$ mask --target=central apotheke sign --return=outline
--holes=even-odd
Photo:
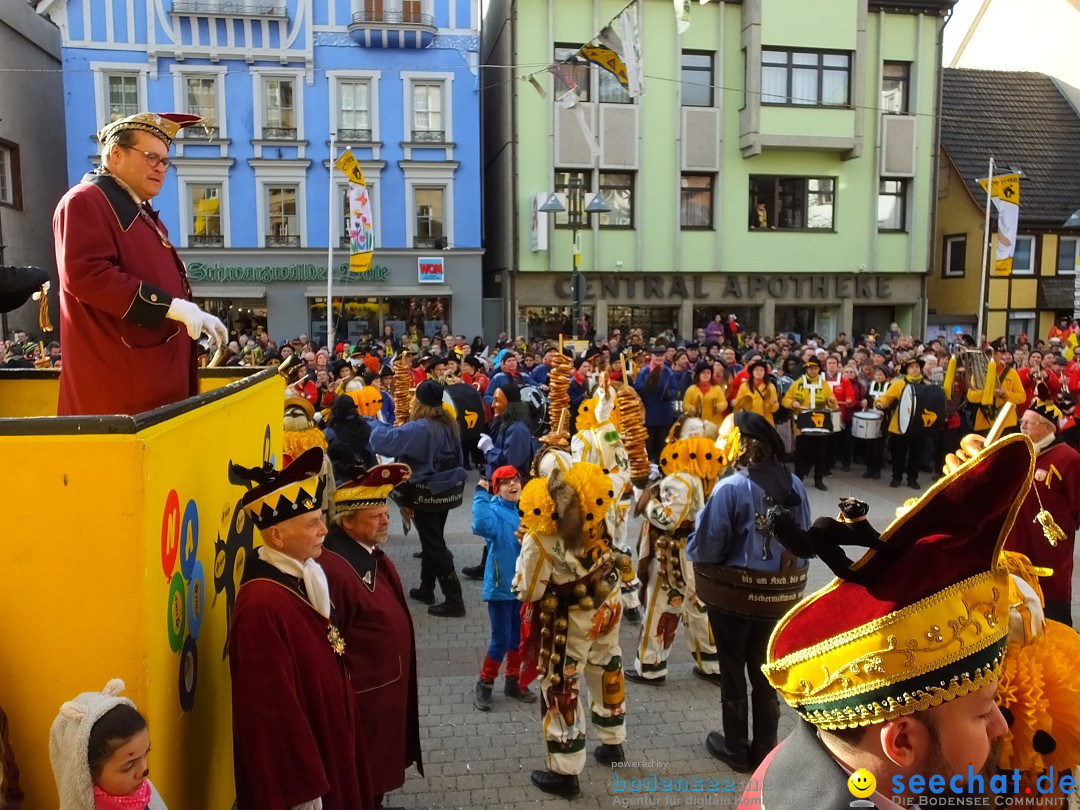
[[[754,300],[762,298],[807,300],[824,299],[889,300],[892,296],[889,277],[866,274],[679,274],[621,274],[586,275],[585,300],[689,299],[700,300],[718,297],[727,300]],[[572,300],[570,278],[569,274],[554,278],[555,295],[562,300]],[[706,281],[711,282],[707,290]]]

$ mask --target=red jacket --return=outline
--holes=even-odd
[[[85,180],[67,192],[54,212],[53,227],[60,286],[60,330],[63,360],[57,415],[135,414],[182,400],[196,393],[196,349],[183,324],[165,318],[172,297],[192,298],[184,267],[155,212],[148,214],[160,230],[160,235],[127,192],[109,175],[86,175]]]

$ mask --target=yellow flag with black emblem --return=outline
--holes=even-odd
[[[990,275],[1001,277],[1011,275],[1015,253],[1019,215],[1020,193],[1020,178],[1017,173],[993,176],[992,182],[982,178],[978,181],[984,190],[988,190],[996,211],[998,223],[995,261]]]

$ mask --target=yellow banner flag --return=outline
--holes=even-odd
[[[351,150],[346,150],[334,164],[349,179],[349,229],[350,251],[350,272],[361,273],[369,270],[372,262],[374,241],[370,199],[361,168]]]
[[[985,179],[980,179],[979,183],[985,191],[990,185],[989,192],[997,213],[998,223],[995,263],[991,271],[992,276],[1007,276],[1011,275],[1019,217],[1020,189],[1020,176],[1014,173],[992,177],[992,185]]]

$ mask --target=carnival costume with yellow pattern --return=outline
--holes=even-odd
[[[531,661],[539,672],[548,769],[557,774],[577,775],[585,766],[586,714],[580,699],[580,679],[583,673],[589,693],[592,722],[602,743],[615,746],[625,741],[623,677],[619,630],[622,613],[618,571],[631,566],[630,559],[613,550],[606,520],[629,473],[607,474],[596,464],[576,462],[565,472],[554,462],[547,478],[535,478],[525,486],[519,504],[523,537],[513,588],[520,601],[532,603],[526,611],[524,668]]]
[[[999,676],[1009,628],[1010,577],[1000,558],[1002,547],[1031,481],[1035,452],[1024,435],[1012,435],[995,442],[938,481],[879,536],[890,553],[873,548],[852,564],[832,567],[838,578],[801,602],[782,619],[771,637],[764,672],[776,689],[803,718],[822,729],[840,729],[880,723],[935,706],[981,688]]]
[[[647,566],[644,602],[645,613],[637,648],[635,666],[637,674],[643,679],[658,680],[667,677],[666,663],[681,619],[686,628],[687,641],[697,669],[708,675],[719,675],[719,660],[705,605],[698,597],[693,566],[686,556],[686,542],[694,527],[695,516],[702,509],[707,494],[724,470],[724,454],[698,425],[701,420],[684,420],[677,437],[669,441],[662,452],[659,467],[664,476],[644,510],[645,523],[639,543],[639,568]]]
[[[573,460],[594,463],[613,476],[625,480],[614,507],[606,517],[613,548],[630,557],[631,551],[627,540],[628,524],[633,501],[633,488],[630,478],[630,460],[622,439],[619,409],[612,389],[602,386],[598,388],[597,395],[580,403],[576,418],[577,433],[571,438],[571,456]],[[621,597],[624,611],[637,611],[641,605],[639,593],[641,584],[636,575],[634,565],[621,575]]]

